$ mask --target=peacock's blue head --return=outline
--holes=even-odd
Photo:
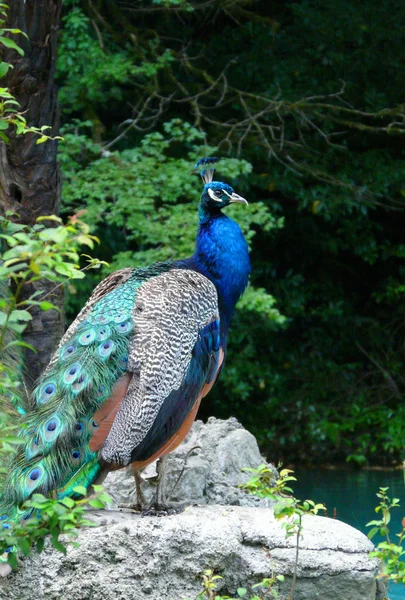
[[[217,211],[227,206],[232,203],[239,203],[248,204],[247,200],[236,193],[231,186],[225,183],[217,181],[213,181],[204,185],[204,189],[201,198],[200,203],[201,207],[209,211]]]
[[[211,212],[216,212],[232,203],[239,203],[248,204],[247,200],[236,193],[231,186],[223,182],[212,180],[216,168],[212,166],[219,160],[215,157],[210,157],[208,158],[201,159],[195,164],[196,168],[205,167],[199,172],[204,182],[204,187],[200,202],[200,206],[204,211]]]

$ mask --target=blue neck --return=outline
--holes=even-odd
[[[207,212],[200,208],[199,212],[200,220],[194,255],[189,260],[196,269],[212,281],[216,287],[218,294],[221,321],[226,331],[237,301],[247,287],[250,271],[250,263],[247,244],[239,225],[220,211],[214,212]]]

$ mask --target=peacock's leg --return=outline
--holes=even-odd
[[[156,464],[157,477],[156,478],[156,490],[148,511],[147,514],[156,514],[159,516],[168,515],[180,512],[188,505],[188,502],[182,504],[177,502],[174,506],[170,504],[171,500],[171,495],[173,492],[183,473],[184,468],[177,481],[169,493],[169,497],[166,496],[167,470],[167,454],[158,460]]]
[[[136,490],[136,502],[130,505],[120,504],[119,507],[137,511],[137,512],[142,511],[147,507],[147,501],[142,490],[142,484],[143,480],[139,471],[140,470],[131,469],[133,475],[135,480]]]
[[[136,504],[137,510],[142,511],[146,507],[147,503],[147,501],[142,490],[142,484],[143,480],[138,470],[134,470],[133,472],[135,480],[136,486],[137,500]]]
[[[152,502],[152,506],[157,510],[164,510],[168,508],[166,499],[165,488],[165,474],[167,462],[167,456],[162,456],[157,462],[156,466],[157,474],[157,485],[155,495]]]

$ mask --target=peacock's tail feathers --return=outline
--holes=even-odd
[[[7,522],[25,517],[19,509],[34,491],[46,495],[54,489],[59,497],[73,495],[73,488],[78,485],[89,487],[101,469],[97,453],[90,450],[88,442],[99,426],[92,417],[110,395],[114,384],[127,369],[129,342],[134,325],[132,315],[137,290],[146,277],[146,272],[145,277],[135,278],[126,277],[123,284],[94,299],[94,295],[64,336],[48,367],[33,390],[31,400],[34,407],[23,416],[24,425],[17,434],[25,441],[18,448],[13,458],[13,464],[7,476],[3,496],[0,503],[0,515],[6,515]]]

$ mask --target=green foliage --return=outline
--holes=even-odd
[[[289,327],[276,334],[270,344],[269,378],[273,383],[257,402],[259,418],[269,426],[262,429],[261,438],[275,456],[287,456],[291,460],[347,460],[360,465],[370,461],[390,463],[401,458],[403,450],[403,359],[402,234],[404,223],[402,174],[404,166],[403,140],[387,140],[380,131],[371,136],[361,132],[341,135],[341,149],[324,143],[320,134],[311,135],[306,127],[302,132],[314,152],[305,156],[307,170],[302,174],[286,173],[274,164],[264,180],[274,188],[273,196],[276,202],[273,213],[285,216],[285,227],[266,250],[272,255],[272,266],[266,270],[263,245],[262,269],[267,271],[261,283],[277,298],[279,310],[288,318]],[[393,15],[383,22],[379,19],[390,7],[368,3],[362,7],[329,2],[296,2],[281,18],[282,26],[271,48],[273,58],[267,72],[269,81],[277,81],[286,97],[331,93],[337,89],[339,77],[347,83],[345,97],[353,106],[374,111],[404,101],[399,90],[403,84],[403,73],[397,72],[393,86],[384,85],[383,64],[395,71],[400,51],[400,41],[395,32],[398,24]],[[322,129],[331,132],[333,125],[324,111]],[[313,171],[322,172],[322,182],[314,181]],[[264,33],[257,41],[258,46],[264,41]]]
[[[376,550],[370,553],[370,557],[376,557],[382,561],[382,569],[378,577],[390,582],[395,583],[405,584],[405,517],[402,521],[402,531],[395,534],[397,541],[391,541],[389,524],[391,519],[391,510],[400,507],[398,498],[391,499],[388,495],[388,488],[380,488],[377,496],[380,500],[379,505],[375,508],[375,512],[381,515],[380,519],[370,521],[367,525],[370,529],[368,536],[371,539],[378,534],[384,538],[384,541],[378,543]]]
[[[0,555],[11,547],[13,551],[8,553],[8,562],[13,569],[18,569],[17,553],[21,552],[23,556],[29,555],[34,547],[39,554],[43,550],[46,537],[49,536],[52,547],[61,552],[66,553],[66,543],[77,536],[77,528],[84,526],[95,526],[86,516],[88,508],[105,508],[106,504],[111,503],[111,498],[103,492],[101,486],[93,486],[94,494],[90,497],[77,500],[67,497],[61,500],[45,497],[41,494],[34,494],[31,499],[24,504],[24,508],[33,509],[33,516],[25,521],[16,524],[10,529],[0,529]],[[80,486],[74,489],[77,496],[84,496],[88,491]],[[69,537],[61,540],[60,536],[65,534]]]
[[[193,6],[186,0],[152,0],[152,4],[153,4],[166,7],[172,7],[181,8],[185,10],[191,11],[194,10]]]
[[[284,469],[280,470],[278,479],[274,480],[274,473],[265,463],[255,469],[251,468],[243,469],[247,472],[252,474],[252,478],[240,487],[252,494],[271,500],[275,503],[273,507],[274,515],[277,519],[282,520],[282,526],[285,530],[287,538],[293,536],[296,538],[296,548],[294,570],[289,596],[289,600],[293,600],[296,583],[299,552],[299,544],[303,529],[303,517],[306,515],[317,515],[319,511],[323,511],[327,508],[322,504],[317,504],[312,500],[307,500],[301,501],[293,496],[293,491],[289,486],[291,482],[296,481],[292,470],[288,469]]]
[[[251,478],[244,484],[241,487],[253,495],[263,498],[268,498],[273,501],[277,500],[278,497],[287,493],[292,493],[292,489],[288,486],[290,481],[296,481],[295,477],[290,474],[294,472],[288,469],[280,470],[278,479],[275,479],[274,472],[268,465],[263,464],[255,468],[244,468],[243,471],[251,474]]]
[[[244,471],[252,474],[251,479],[240,487],[250,493],[263,498],[267,498],[275,502],[274,511],[276,518],[281,519],[286,518],[281,525],[285,528],[287,537],[294,535],[300,536],[302,532],[302,517],[306,514],[311,514],[316,515],[321,510],[326,510],[324,504],[317,504],[311,500],[300,501],[292,495],[293,491],[289,486],[291,482],[296,481],[292,470],[288,469],[282,469],[279,473],[279,478],[274,481],[274,472],[265,463],[255,469],[251,468],[245,468]]]
[[[0,348],[6,352],[9,346],[2,346],[4,338],[8,330],[21,334],[32,317],[29,312],[29,308],[37,304],[44,311],[56,308],[42,296],[37,300],[38,292],[34,292],[28,299],[20,302],[19,298],[22,288],[42,278],[56,282],[64,282],[70,279],[82,279],[86,274],[80,269],[78,248],[83,244],[92,249],[97,238],[89,233],[89,226],[73,216],[67,225],[63,225],[61,219],[55,216],[39,217],[36,224],[32,227],[10,221],[11,214],[7,213],[5,217],[0,216],[0,239],[5,241],[8,247],[1,255],[0,274],[0,281],[8,282],[12,281],[16,291],[0,301],[0,326],[2,330],[0,337]],[[45,223],[51,221],[58,223],[57,227],[46,227]],[[102,263],[92,260],[91,266],[99,267]],[[19,341],[12,344],[23,344]]]
[[[66,112],[85,110],[94,117],[90,107],[95,104],[105,106],[111,101],[117,102],[122,101],[125,95],[122,89],[128,81],[136,80],[143,85],[148,85],[148,81],[154,78],[159,70],[163,69],[172,59],[170,51],[163,51],[161,55],[156,56],[156,43],[151,39],[140,54],[132,39],[125,41],[122,48],[109,33],[103,41],[94,36],[94,31],[90,20],[79,7],[73,7],[69,13],[62,19],[63,29],[59,44],[60,46],[58,65],[59,74],[64,80],[64,85],[60,93],[60,98],[63,108]]]

